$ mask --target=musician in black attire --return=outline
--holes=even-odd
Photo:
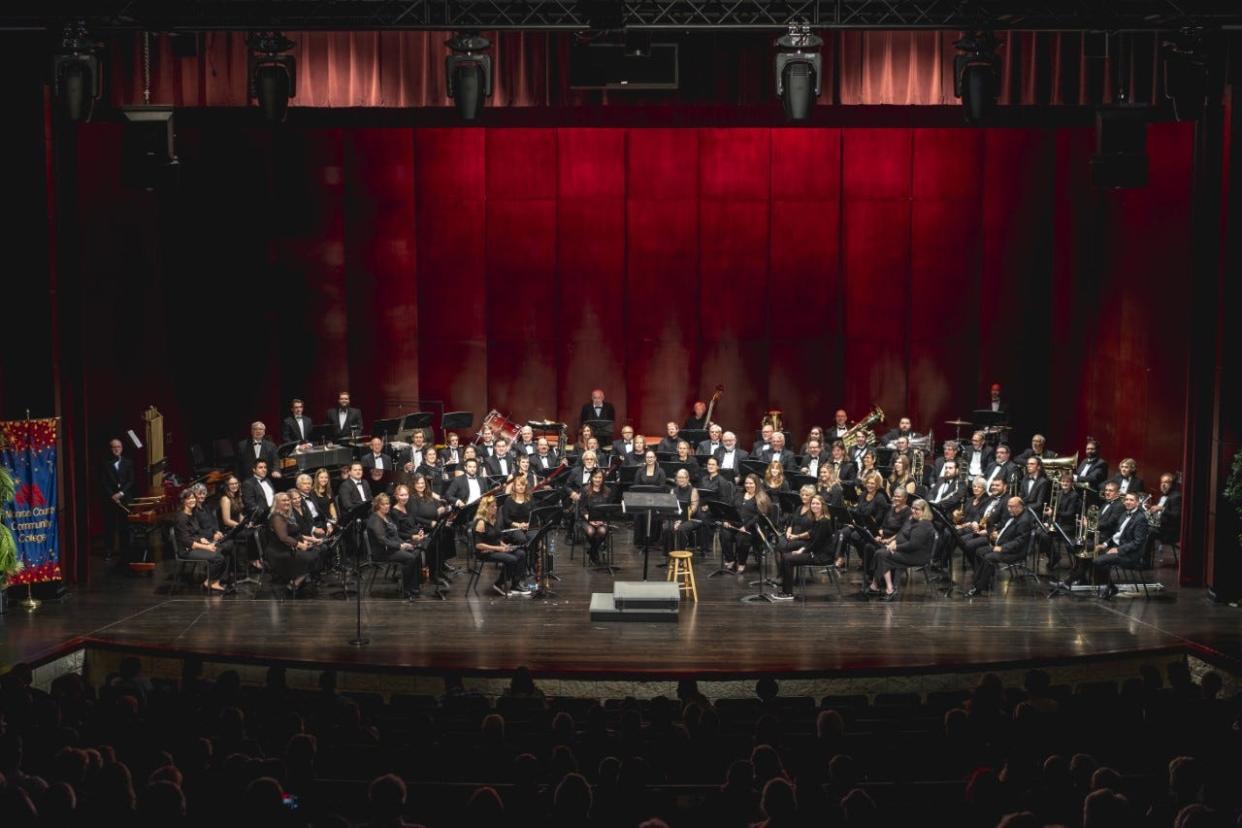
[[[1160,493],[1154,504],[1148,508],[1148,512],[1158,520],[1158,542],[1161,546],[1178,544],[1180,540],[1181,512],[1181,493],[1173,474],[1165,473],[1160,477]],[[1156,551],[1161,554],[1162,549]]]
[[[863,491],[856,504],[851,510],[851,514],[857,523],[865,525],[872,521],[877,525],[881,524],[889,505],[888,498],[879,486],[881,482],[878,475],[871,475],[863,480]],[[865,556],[868,543],[867,535],[852,526],[847,526],[842,531],[843,542],[841,549],[843,561],[839,566],[848,566],[848,552],[850,545],[859,551],[860,556]]]
[[[369,442],[369,451],[362,456],[363,468],[368,471],[372,469],[390,470],[396,467],[393,459],[384,452],[384,440],[379,437],[373,437]]]
[[[977,568],[979,559],[991,546],[989,533],[996,530],[1004,519],[1006,513],[1007,487],[1003,479],[998,477],[991,481],[987,498],[976,519],[972,514],[957,528],[964,551],[964,560],[972,569]]]
[[[280,478],[280,474],[277,459],[277,449],[275,444],[265,436],[266,428],[264,423],[257,421],[251,424],[251,438],[239,442],[236,450],[237,468],[239,475],[244,474],[253,467],[254,461],[261,459],[267,462],[268,473],[274,478]]]
[[[1149,533],[1149,525],[1143,510],[1139,508],[1139,494],[1132,490],[1124,495],[1125,511],[1116,530],[1109,538],[1105,552],[1094,559],[1097,583],[1104,582],[1100,589],[1100,597],[1107,600],[1117,593],[1118,589],[1111,576],[1112,567],[1134,569],[1141,565],[1143,552]]]
[[[665,519],[663,531],[665,553],[676,549],[692,549],[691,539],[697,537],[702,524],[697,518],[700,508],[699,493],[694,487],[687,469],[679,469],[676,473],[672,492],[679,503],[679,514],[675,519]]]
[[[611,504],[613,500],[612,489],[604,484],[605,475],[603,469],[595,468],[590,474],[589,484],[581,491],[580,506],[581,527],[588,545],[588,558],[594,564],[601,563],[599,553],[607,538],[609,527],[606,520],[592,511],[597,507]]]
[[[318,537],[324,537],[331,533],[333,526],[329,523],[330,513],[326,506],[328,499],[316,497],[313,491],[313,481],[310,474],[302,473],[295,480],[295,488],[300,494],[303,501],[303,507],[309,517],[311,529],[306,533]]]
[[[623,458],[623,465],[628,467],[644,465],[647,451],[644,435],[635,435],[633,442],[633,450]]]
[[[1100,493],[1104,484],[1108,478],[1108,463],[1098,455],[1098,442],[1094,439],[1088,439],[1085,444],[1083,459],[1074,473],[1073,482],[1077,484],[1087,484],[1092,492]]]
[[[815,494],[810,496],[807,506],[808,511],[803,526],[805,537],[794,545],[786,549],[780,557],[781,581],[781,591],[771,596],[778,600],[792,600],[795,571],[797,566],[818,565],[824,563],[831,552],[832,526],[827,514],[827,508],[822,496]],[[805,485],[803,491],[813,488]]]
[[[913,437],[912,421],[908,416],[904,416],[899,419],[897,428],[892,429],[885,433],[881,439],[882,444],[886,445],[894,443],[899,437],[903,437],[908,440]]]
[[[1032,438],[1031,447],[1019,454],[1015,460],[1020,465],[1026,465],[1028,460],[1033,457],[1037,458],[1042,462],[1043,460],[1054,459],[1059,455],[1046,447],[1046,438],[1041,434],[1035,434]]]
[[[679,434],[680,428],[676,422],[671,421],[666,424],[667,436],[661,439],[656,448],[659,453],[672,454],[676,453],[677,444],[680,440]]]
[[[832,443],[830,464],[836,469],[837,479],[843,490],[852,492],[858,484],[858,466],[847,458],[844,445],[841,441],[837,440]]]
[[[1002,443],[996,448],[993,462],[988,468],[984,475],[990,490],[993,480],[1000,479],[1005,484],[1006,490],[1019,474],[1019,468],[1010,458],[1010,446]]]
[[[536,442],[535,452],[531,457],[531,467],[537,477],[545,477],[552,473],[560,464],[560,459],[555,451],[551,449],[546,437],[540,437]]]
[[[350,394],[346,391],[342,391],[338,396],[338,405],[325,413],[325,422],[328,428],[329,437],[334,441],[350,438],[355,435],[363,433],[363,420],[360,410],[350,406]]]
[[[182,557],[207,561],[207,579],[201,584],[205,590],[219,592],[226,591],[221,579],[228,563],[213,542],[201,536],[194,511],[197,507],[198,501],[193,491],[188,488],[181,493],[181,508],[174,521],[174,531]]]
[[[615,457],[628,457],[634,450],[634,441],[635,435],[633,426],[627,424],[621,427],[621,437],[612,442],[612,455]]]
[[[294,443],[300,446],[309,445],[313,423],[310,417],[304,414],[304,404],[302,400],[294,398],[291,402],[291,414],[282,421],[281,432],[281,443]]]
[[[102,490],[106,499],[103,510],[106,542],[110,550],[125,550],[129,548],[130,531],[126,512],[123,505],[134,497],[135,490],[134,470],[132,461],[123,455],[123,443],[114,437],[110,442],[110,454],[102,469]]]
[[[810,485],[803,485],[799,491],[801,506],[788,518],[784,531],[775,546],[778,553],[784,553],[796,549],[801,548],[809,541],[812,524],[814,520],[810,507],[812,497],[816,494],[815,487]]]
[[[445,491],[444,498],[448,503],[459,508],[472,503],[480,498],[486,489],[483,483],[478,476],[478,461],[472,457],[468,457],[463,463],[463,474],[454,477]]]
[[[679,440],[674,461],[678,463],[683,464],[688,472],[690,479],[692,485],[697,485],[698,481],[701,476],[701,468],[698,461],[692,454],[690,444],[684,440]]]
[[[1043,472],[1042,462],[1038,457],[1032,456],[1025,461],[1026,467],[1026,474],[1019,483],[1018,493],[1024,504],[1032,507],[1039,515],[1050,499],[1051,487],[1050,482]]]
[[[519,475],[510,484],[509,496],[505,499],[499,510],[501,529],[508,541],[524,548],[534,536],[535,532],[530,527],[530,517],[532,508],[531,485],[527,476]]]
[[[416,526],[429,535],[453,509],[435,494],[426,478],[416,473],[409,484],[411,495],[407,506]],[[447,560],[456,555],[456,545],[451,531],[443,530],[436,534],[425,551],[426,563],[432,578],[444,586],[448,586],[447,579],[441,575]]]
[[[290,594],[296,594],[306,581],[310,572],[318,566],[319,554],[311,540],[303,537],[301,527],[292,511],[290,495],[281,491],[275,495],[266,535],[265,559],[272,566],[274,576],[283,580]]]
[[[634,486],[664,487],[666,483],[666,476],[663,470],[658,465],[656,451],[647,448],[643,456],[643,465],[636,474],[633,481]],[[644,515],[634,519],[633,536],[633,544],[640,547],[658,539],[660,526],[657,522],[651,524],[651,537],[648,536],[648,517]]]
[[[880,530],[875,536],[878,543],[865,543],[862,554],[864,575],[864,584],[870,583],[876,579],[875,564],[875,554],[890,541],[899,536],[911,518],[910,496],[903,488],[893,492],[890,505],[880,523]],[[844,563],[840,562],[837,568],[844,568]]]
[[[902,568],[926,565],[930,561],[935,541],[935,532],[931,522],[932,513],[924,500],[918,498],[910,507],[910,518],[898,534],[876,553],[875,573],[869,593],[880,594],[880,581],[885,582],[882,600],[893,601],[898,594],[893,582],[892,572]]]
[[[482,560],[502,564],[501,574],[493,586],[494,591],[505,597],[512,593],[529,596],[530,592],[523,584],[526,567],[526,551],[504,540],[499,524],[495,496],[487,495],[480,500],[476,515],[473,534],[475,554]]]
[[[390,516],[392,499],[386,494],[379,494],[372,501],[372,513],[367,519],[367,535],[373,561],[397,563],[402,568],[403,588],[407,600],[416,600],[420,595],[422,556],[413,541],[402,541],[397,524]]]
[[[416,457],[418,464],[414,471],[414,475],[422,475],[431,484],[434,491],[440,492],[448,484],[449,479],[437,450],[434,446],[426,446],[420,457]]]
[[[301,537],[310,542],[312,549],[322,541],[315,533],[314,519],[300,490],[294,488],[287,492],[290,500],[291,514],[298,527]],[[317,571],[317,567],[312,568],[312,574]],[[318,564],[318,557],[315,562]]]
[[[1119,473],[1111,480],[1118,485],[1119,494],[1125,495],[1131,492],[1142,494],[1146,492],[1143,481],[1137,475],[1137,463],[1131,458],[1127,458],[1120,461],[1118,469]]]
[[[354,461],[349,465],[348,476],[339,486],[337,491],[338,515],[343,520],[354,509],[363,503],[372,502],[373,498],[370,485],[364,478],[362,464],[358,461]]]
[[[700,536],[701,547],[705,554],[710,552],[713,540],[718,524],[717,520],[713,517],[707,504],[711,500],[723,503],[732,503],[734,499],[734,485],[720,473],[719,459],[710,455],[704,461],[705,472],[697,484],[697,488],[701,490],[699,499],[700,509],[698,517],[702,525]]]
[[[699,400],[694,402],[692,408],[692,415],[688,417],[682,425],[683,430],[703,431],[707,429],[708,425],[706,416],[707,412],[707,406],[703,401]]]
[[[1034,530],[1034,522],[1021,497],[1014,496],[1009,498],[1006,505],[1007,514],[1000,524],[996,538],[992,542],[991,549],[978,557],[976,565],[974,583],[965,595],[972,597],[989,592],[992,586],[997,566],[1017,562],[1025,556],[1031,534]]]
[[[1124,502],[1119,493],[1117,484],[1109,480],[1103,487],[1103,501],[1096,516],[1097,531],[1092,535],[1086,535],[1084,552],[1089,553],[1090,557],[1073,559],[1073,567],[1066,581],[1057,586],[1068,587],[1076,583],[1088,583],[1095,571],[1090,565],[1092,556],[1096,556],[1109,548],[1109,539],[1116,533],[1125,512]]]
[[[605,401],[603,390],[596,388],[591,393],[591,401],[582,406],[579,417],[579,427],[593,420],[616,422],[616,413],[613,404]]]
[[[511,453],[508,440],[502,437],[495,441],[493,454],[485,459],[485,463],[487,475],[496,483],[507,481],[514,471],[516,464],[515,456]]]
[[[255,459],[252,465],[251,474],[246,477],[241,489],[242,502],[247,516],[253,516],[273,506],[275,491],[268,477],[268,465],[265,459]]]
[[[759,529],[759,515],[762,514],[773,520],[778,518],[778,509],[771,501],[757,475],[749,473],[735,496],[734,504],[741,518],[741,524],[736,526],[727,522],[721,527],[721,542],[726,570],[739,574],[744,573],[750,550],[753,546],[762,542],[758,535]]]
[[[233,541],[225,539],[218,520],[215,508],[208,504],[209,495],[206,485],[199,482],[190,487],[196,498],[196,507],[194,511],[194,517],[198,532],[198,537],[207,540],[214,545],[217,551],[227,559],[230,559],[233,553]]]
[[[1056,498],[1057,502],[1055,516],[1052,512],[1051,503],[1044,507],[1043,514],[1045,518],[1054,522],[1071,538],[1075,537],[1077,529],[1077,521],[1080,513],[1081,493],[1075,489],[1069,473],[1065,471],[1057,481],[1059,492]],[[1051,535],[1051,545],[1048,550],[1050,570],[1056,568],[1059,562],[1065,543],[1060,534],[1054,531]],[[1071,550],[1065,549],[1066,555],[1071,554]]]

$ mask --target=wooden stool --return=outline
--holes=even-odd
[[[677,550],[669,552],[669,562],[667,570],[667,581],[679,582],[679,591],[689,594],[691,600],[697,602],[697,588],[694,574],[693,563],[694,552],[686,550]]]

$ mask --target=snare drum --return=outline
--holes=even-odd
[[[518,426],[495,410],[490,410],[484,419],[478,435],[476,442],[481,441],[481,436],[484,428],[490,427],[496,437],[505,437],[511,444],[518,435]]]

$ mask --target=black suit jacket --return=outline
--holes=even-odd
[[[251,473],[242,480],[241,490],[243,509],[248,517],[268,508],[268,503],[261,484]],[[274,485],[267,478],[267,483],[275,489]]]
[[[304,433],[299,432],[298,426],[293,416],[286,417],[282,422],[282,426],[281,437],[282,443],[297,443],[308,442],[310,439],[313,423],[310,417],[304,414],[302,417],[302,428]]]
[[[710,439],[699,442],[695,450],[697,455],[705,456],[714,455],[715,451],[712,447],[712,443]],[[716,449],[721,448],[721,443],[717,442]]]
[[[959,461],[959,475],[969,475],[969,470],[975,451],[972,445],[964,451]],[[987,471],[994,463],[994,454],[991,448],[986,446],[978,452],[981,454],[981,462],[980,467],[981,471],[985,476]]]
[[[500,477],[502,474],[500,464],[500,456],[493,455],[486,458],[484,462],[484,466],[489,477]],[[516,468],[516,460],[512,454],[509,454],[504,457],[507,462],[507,472],[511,475]]]
[[[943,498],[935,503],[944,511],[951,512],[959,506],[966,490],[960,477],[945,482],[949,483]],[[929,487],[927,494],[927,500],[931,503],[939,489],[941,480],[936,480]]]
[[[612,442],[612,455],[618,457],[625,457],[631,452],[626,449],[626,445],[624,440],[618,439]],[[630,450],[633,446],[633,442],[631,439],[630,444]]]
[[[459,500],[463,503],[467,502],[469,498],[469,485],[467,476],[463,474],[455,477],[451,480],[444,494],[444,500],[450,504],[454,504]],[[487,491],[487,487],[486,482],[479,477],[476,477],[481,493]]]
[[[917,565],[921,565],[930,561],[935,540],[935,530],[931,520],[908,520],[898,533],[894,553],[901,554],[907,556],[907,562]]]
[[[546,455],[548,467],[544,468],[541,456],[537,454],[531,456],[531,468],[537,476],[545,476],[555,470],[560,465],[560,459],[554,449],[549,448],[548,454]]]
[[[1146,492],[1142,479],[1135,476],[1131,478],[1129,487],[1127,491],[1122,493],[1123,495],[1127,493],[1134,492],[1141,494]],[[1115,475],[1110,482],[1116,483],[1120,493],[1122,477],[1121,475]]]
[[[798,468],[797,463],[797,456],[787,448],[782,450],[781,455],[781,464],[784,469],[791,470]],[[765,464],[770,464],[773,452],[770,448],[761,453],[760,458]]]
[[[998,476],[1005,481],[1007,486],[1018,472],[1017,466],[1011,461],[1007,461],[1002,464],[997,464],[994,460],[983,476],[990,483],[993,478],[992,472],[999,466],[1000,471]]]
[[[858,479],[858,466],[850,460],[843,460],[838,469],[838,478],[843,488],[857,485]],[[827,462],[832,465],[832,460],[830,457]]]
[[[1049,502],[1051,491],[1051,482],[1045,475],[1034,479],[1034,483],[1029,490],[1027,481],[1032,479],[1024,475],[1019,481],[1018,496],[1022,498],[1025,504],[1035,508],[1036,512],[1042,514],[1043,507]]]
[[[677,448],[677,444],[683,440],[680,435],[674,439],[666,436],[660,440],[656,447],[657,452],[672,454],[676,454]]]
[[[364,469],[368,470],[376,467],[376,459],[369,448],[361,460]],[[392,470],[396,468],[396,464],[392,457],[385,453],[381,452],[382,460],[383,463],[382,468],[386,470]]]
[[[1084,459],[1075,470],[1073,478],[1075,483],[1088,483],[1094,491],[1099,492],[1107,480],[1109,468],[1107,461],[1097,457],[1087,466],[1088,461]]]
[[[611,402],[605,401],[601,407],[601,414],[596,416],[593,406],[589,402],[582,406],[579,417],[579,426],[580,426],[592,420],[605,420],[610,421],[616,424],[616,415],[615,408]]]
[[[1006,510],[1002,519],[993,519],[990,523],[1003,531],[997,539],[997,543],[1001,548],[1001,555],[1007,557],[1019,557],[1025,554],[1033,527],[1034,520],[1026,509],[1005,528],[1011,517]]]
[[[347,409],[346,419],[344,428],[340,427],[339,407],[334,407],[327,410],[324,420],[328,428],[328,435],[334,440],[351,437],[354,427],[360,435],[364,431],[362,415],[359,409],[351,407]]]
[[[1018,465],[1024,468],[1027,460],[1033,456],[1037,456],[1032,448],[1028,448],[1017,456],[1014,460]],[[1041,460],[1055,459],[1059,456],[1056,452],[1049,449],[1045,445],[1045,448],[1041,455],[1038,455]]]
[[[134,495],[135,480],[133,462],[128,458],[121,455],[119,465],[114,467],[115,458],[109,455],[102,472],[102,488],[105,497],[110,498],[120,491],[123,501],[131,500]]]
[[[237,459],[237,473],[239,477],[252,476],[253,464],[257,458],[253,449],[253,440],[248,438],[238,443],[235,455]],[[269,477],[274,472],[280,472],[275,444],[265,437],[261,442],[259,456],[267,462]]]
[[[740,472],[740,465],[742,461],[749,459],[749,453],[735,445],[734,454],[734,461],[733,472]],[[725,452],[723,445],[715,453],[718,463],[722,463]]]
[[[337,490],[337,502],[338,516],[342,519],[353,509],[365,502],[369,502],[372,497],[372,493],[369,481],[364,477],[361,481],[364,495],[359,494],[357,486],[352,479],[345,480],[340,483]]]
[[[1115,544],[1119,555],[1128,565],[1134,565],[1139,562],[1149,533],[1149,527],[1146,516],[1141,509],[1136,509],[1127,522],[1127,515],[1123,512],[1121,516],[1122,527],[1119,541]],[[1114,545],[1113,540],[1110,536],[1106,543],[1111,549]]]

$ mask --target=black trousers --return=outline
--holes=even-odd
[[[1137,568],[1137,562],[1129,558],[1116,554],[1102,554],[1094,559],[1093,564],[1095,575],[1095,583],[1102,585],[1110,582],[1113,576],[1112,569],[1117,568],[1132,569]]]
[[[979,556],[975,569],[975,577],[974,586],[980,590],[991,590],[994,581],[996,570],[999,565],[1014,563],[1023,559],[1026,555],[1025,551],[1009,553],[1000,553],[992,551],[988,551]]]
[[[479,558],[484,561],[501,563],[503,567],[502,575],[498,582],[507,581],[514,584],[519,583],[524,575],[526,555],[525,551],[520,549],[513,552],[504,553],[500,552],[478,553]]]
[[[676,549],[687,549],[693,551],[695,547],[700,541],[700,530],[702,526],[699,520],[681,520],[675,530],[672,521],[666,521],[661,532],[665,554]]]
[[[970,532],[959,533],[965,548],[964,557],[967,564],[973,569],[977,570],[980,558],[991,549],[991,544],[987,536]]]
[[[812,555],[806,552],[800,551],[796,552],[791,551],[782,555],[780,564],[782,593],[793,594],[796,568],[802,566],[813,566],[817,564]]]
[[[185,551],[184,556],[188,558],[207,562],[207,577],[210,582],[218,582],[225,572],[228,564],[228,559],[221,551],[213,552],[197,549]]]
[[[720,537],[724,560],[728,563],[734,563],[739,566],[745,565],[748,559],[751,548],[756,539],[750,534],[730,527],[722,526],[720,530]]]
[[[884,578],[886,572],[895,571],[914,566],[922,566],[930,560],[925,556],[902,552],[891,552],[886,547],[877,551],[874,556],[875,560],[875,573],[874,580],[878,581]]]
[[[108,497],[102,507],[105,529],[105,545],[109,552],[115,551],[122,556],[126,556],[129,550],[131,537],[129,522],[126,515],[117,503]]]
[[[421,575],[423,556],[423,549],[417,548],[413,550],[399,550],[392,552],[387,557],[375,559],[381,563],[394,563],[400,566],[402,574],[403,591],[407,594],[419,590],[421,585]]]

